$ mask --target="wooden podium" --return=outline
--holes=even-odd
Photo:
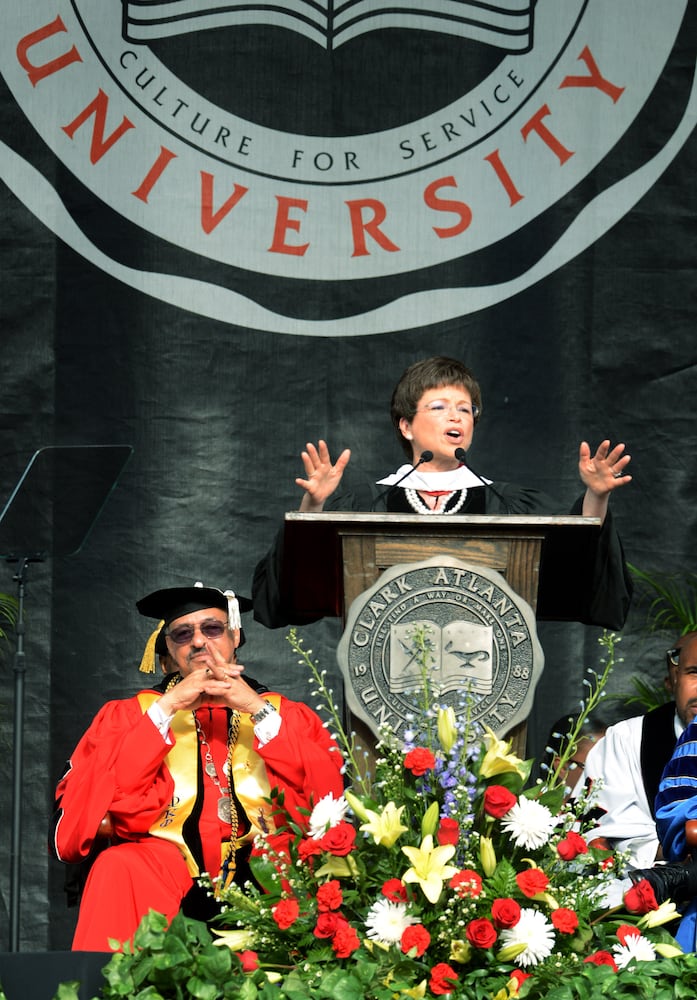
[[[283,573],[281,583],[283,601],[295,623],[314,621],[322,617],[343,617],[357,595],[372,586],[384,570],[398,564],[418,562],[436,555],[446,554],[500,572],[514,591],[530,605],[539,620],[585,621],[584,606],[592,579],[594,553],[600,529],[600,519],[573,515],[557,516],[454,516],[432,517],[378,513],[324,512],[316,515],[293,512],[285,514]]]
[[[384,571],[396,565],[416,563],[442,554],[500,573],[514,592],[530,606],[539,620],[587,621],[585,608],[592,585],[593,563],[601,520],[582,516],[454,516],[432,517],[378,513],[333,513],[307,514],[297,512],[285,514],[283,569],[281,584],[282,599],[294,623],[299,624],[325,617],[346,617],[352,602],[375,583]],[[522,723],[509,734],[519,755],[525,756],[526,723]]]

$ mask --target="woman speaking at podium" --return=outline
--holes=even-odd
[[[593,455],[587,442],[580,443],[578,469],[585,491],[569,511],[548,495],[532,488],[480,478],[466,460],[482,410],[481,389],[472,372],[458,360],[446,357],[432,357],[412,364],[401,376],[391,396],[391,420],[408,462],[392,474],[375,483],[365,482],[349,490],[341,489],[343,475],[351,456],[347,448],[332,462],[327,442],[309,443],[301,455],[306,475],[295,480],[304,492],[299,511],[316,514],[322,511],[378,511],[429,516],[468,515],[553,515],[567,513],[599,518],[601,522],[591,592],[587,599],[587,622],[621,629],[628,611],[632,587],[619,538],[609,510],[610,493],[632,481],[626,470],[630,460],[623,443],[612,446],[609,440],[602,441]],[[279,584],[283,557],[282,534],[256,568],[252,591],[256,619],[271,628],[292,624],[284,607]]]

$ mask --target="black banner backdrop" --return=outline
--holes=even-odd
[[[230,3],[225,15],[203,14],[210,4],[27,0],[3,11],[0,168],[3,188],[0,444],[3,504],[34,449],[47,444],[131,444],[135,453],[81,553],[30,567],[27,601],[27,690],[23,817],[21,947],[68,948],[74,915],[64,907],[60,869],[46,858],[45,833],[53,786],[74,743],[104,699],[131,694],[139,684],[136,668],[149,630],[133,603],[152,588],[196,580],[249,592],[253,567],[298,496],[299,450],[324,436],[334,452],[352,447],[352,474],[379,477],[400,461],[387,413],[392,384],[409,362],[435,352],[460,356],[478,373],[485,405],[471,457],[480,474],[536,485],[570,503],[579,492],[576,465],[579,441],[624,440],[632,456],[633,484],[612,500],[628,556],[637,566],[674,571],[693,569],[695,549],[695,261],[695,5],[675,0],[502,1],[496,16],[467,1],[421,3],[419,15],[378,4],[333,4],[333,20],[318,15],[322,5],[278,4],[278,14],[254,24]],[[582,698],[583,667],[598,664],[597,631],[572,624],[543,624],[540,631],[547,662],[531,721],[531,752],[540,753],[550,723]],[[249,621],[245,661],[249,673],[306,699],[310,690],[283,637]],[[10,646],[3,657],[0,883],[0,934],[6,925],[13,666]],[[634,632],[625,637],[617,687],[626,689],[628,673],[657,671],[657,646]],[[340,625],[332,620],[305,629],[306,643],[340,684],[333,657]],[[12,566],[6,564],[0,590],[13,591]]]

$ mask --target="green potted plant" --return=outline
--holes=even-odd
[[[648,601],[647,623],[650,632],[664,631],[673,636],[697,630],[697,573],[677,574],[651,573],[630,564],[630,571],[640,585],[638,596],[639,601]]]
[[[650,635],[665,635],[667,645],[673,642],[677,636],[697,630],[697,573],[671,574],[656,572],[650,572],[629,564],[629,568],[637,584],[636,600],[638,607],[645,609],[645,628]],[[662,681],[653,683],[634,676],[632,680],[633,695],[620,697],[627,703],[638,704],[642,711],[650,711],[669,700],[671,695]]]
[[[18,603],[17,598],[11,595],[0,593],[0,639],[7,639],[7,634],[3,626],[14,626],[17,617],[18,607]]]

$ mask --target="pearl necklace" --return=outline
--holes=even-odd
[[[453,507],[448,510],[444,509],[455,490],[447,496],[444,502],[444,507],[440,509],[431,509],[427,505],[421,498],[416,490],[407,487],[404,492],[410,505],[415,512],[420,514],[435,515],[452,515],[456,513],[461,509],[465,502],[467,497],[467,489],[461,490],[459,499]]]

